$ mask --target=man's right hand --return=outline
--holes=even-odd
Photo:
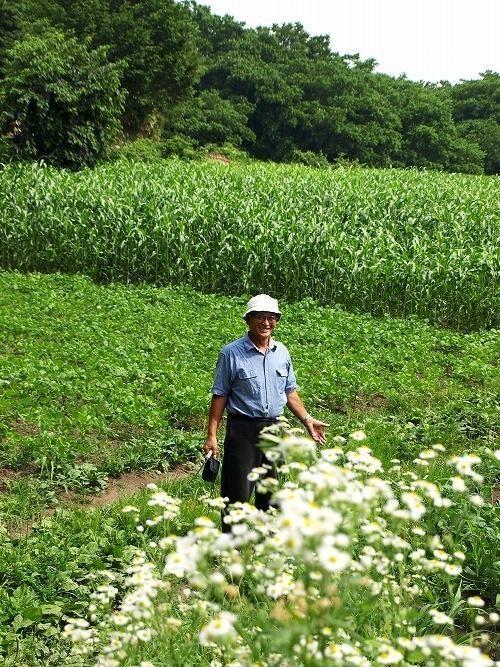
[[[210,452],[212,452],[212,457],[216,457],[218,453],[218,447],[217,438],[215,437],[207,437],[206,441],[203,447],[203,450],[206,455]]]

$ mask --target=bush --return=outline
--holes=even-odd
[[[298,149],[294,149],[291,154],[290,158],[290,162],[302,164],[313,167],[322,168],[331,166],[330,162],[327,160],[326,156],[322,153],[317,153],[309,150],[303,151]]]
[[[185,159],[197,159],[199,155],[196,150],[197,141],[191,138],[181,135],[175,135],[163,141],[165,157],[176,156]]]
[[[125,143],[117,148],[114,157],[132,161],[145,162],[154,162],[163,159],[166,153],[164,142],[155,139],[145,138],[139,138],[134,141]]]

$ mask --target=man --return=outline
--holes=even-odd
[[[249,300],[244,318],[248,326],[248,334],[223,347],[218,358],[209,414],[208,432],[204,448],[205,453],[211,452],[214,456],[218,454],[217,429],[226,408],[227,410],[227,423],[221,479],[221,495],[228,498],[230,504],[239,501],[248,503],[255,483],[248,480],[248,474],[255,467],[270,463],[257,445],[261,430],[282,415],[285,404],[303,423],[313,439],[322,445],[325,441],[324,429],[329,425],[308,414],[296,390],[297,385],[290,355],[286,347],[272,338],[273,332],[281,316],[277,300],[265,294],[259,294]],[[266,511],[269,507],[269,495],[260,493],[256,489],[255,506]],[[229,526],[223,523],[223,530],[229,530]],[[275,475],[273,466],[270,474]]]

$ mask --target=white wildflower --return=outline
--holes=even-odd
[[[338,572],[347,568],[351,561],[351,556],[345,552],[337,549],[328,545],[320,546],[318,553],[318,560],[325,569],[330,572]]]
[[[467,486],[463,478],[456,476],[455,476],[451,478],[452,485],[452,489],[457,492],[463,492],[467,491]]]
[[[381,664],[396,664],[400,662],[404,657],[402,653],[392,647],[388,646],[383,646],[380,653],[376,656],[376,661]]]
[[[472,596],[467,598],[467,601],[470,606],[474,607],[481,608],[485,606],[485,602],[484,601],[481,597],[477,596]]]
[[[440,611],[435,609],[430,609],[429,613],[434,623],[438,625],[454,625],[453,619],[444,613]]]
[[[203,646],[212,646],[218,643],[224,643],[236,639],[237,635],[234,627],[234,623],[237,617],[233,614],[228,612],[220,612],[206,625],[202,629],[199,634],[199,643]]]
[[[420,459],[424,459],[426,460],[435,458],[437,455],[433,448],[421,451],[418,455]]]

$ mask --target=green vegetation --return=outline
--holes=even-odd
[[[45,507],[57,505],[61,490],[83,493],[104,488],[107,478],[129,470],[162,469],[200,454],[215,362],[220,347],[246,330],[240,316],[246,299],[200,295],[189,289],[117,286],[97,287],[88,278],[0,273],[1,388],[0,401],[0,465],[4,492],[0,498],[3,521],[15,527],[21,520],[39,516]],[[330,424],[332,436],[363,428],[368,434],[368,443],[386,465],[393,458],[411,462],[421,449],[440,442],[452,453],[493,444],[498,434],[498,334],[494,331],[466,335],[434,328],[414,319],[398,320],[352,315],[308,301],[283,305],[285,314],[277,336],[290,348],[305,402]]]
[[[375,315],[408,313],[462,329],[500,326],[500,295],[498,289],[500,254],[498,243],[500,188],[495,178],[423,173],[415,171],[350,169],[322,170],[299,166],[254,164],[244,168],[180,162],[144,163],[122,161],[74,174],[37,165],[9,167],[0,172],[0,205],[3,215],[0,225],[0,267],[28,271],[82,272],[101,282],[119,281],[190,285],[198,290],[231,294],[270,292],[291,301],[310,297],[324,304],[339,304],[350,310],[367,311]]]
[[[166,140],[182,157],[192,157],[194,149],[210,143],[231,144],[260,159],[314,163],[312,154],[333,164],[347,160],[375,167],[416,167],[468,173],[498,173],[500,161],[500,74],[486,70],[479,79],[456,84],[414,82],[374,72],[375,60],[339,54],[327,36],[310,36],[299,23],[249,29],[229,16],[217,16],[201,4],[168,0],[0,0],[0,90],[1,159],[41,159],[75,169],[94,163],[95,150],[88,151],[89,135],[112,143],[112,136],[105,130],[110,108],[121,113],[122,144],[133,138],[151,138],[162,146]],[[87,79],[88,55],[72,59],[70,71],[55,62],[54,29],[71,52],[77,50],[76,40],[82,53],[106,54],[106,63],[95,69],[95,86]],[[50,123],[66,129],[60,136],[57,149],[47,151],[43,141],[32,142],[31,117],[26,114],[27,99],[34,118],[44,118],[46,106],[50,106]],[[81,152],[67,130],[67,119],[75,115],[75,108],[97,111],[88,118]],[[90,87],[106,97],[104,104],[90,100],[86,108],[83,91]],[[35,42],[37,46],[37,66],[24,56]],[[100,85],[106,70],[115,72],[111,86]],[[62,83],[63,92],[56,105],[50,93]],[[22,94],[9,94],[13,82],[20,82]],[[121,73],[118,88],[116,73]],[[13,152],[1,145],[6,142]]]
[[[146,530],[145,535],[135,531],[130,516],[122,513],[121,508],[130,503],[129,499],[115,505],[92,510],[77,509],[70,511],[57,510],[55,515],[42,518],[29,534],[12,537],[0,530],[0,661],[5,665],[62,665],[70,644],[62,642],[61,631],[67,616],[86,615],[91,594],[95,588],[96,573],[104,569],[120,571],[124,562],[129,559],[131,547],[147,548],[154,531]],[[182,499],[182,515],[176,523],[177,529],[186,532],[199,512],[201,499],[207,488],[197,475],[183,481],[171,482],[164,486],[177,497]],[[147,513],[150,493],[142,490],[133,497],[133,502]]]
[[[1,83],[1,101],[3,109],[3,122],[12,132],[17,146],[24,156],[30,158],[43,158],[53,164],[77,169],[82,164],[92,165],[104,156],[109,145],[118,136],[125,95],[120,89],[120,76],[123,70],[123,64],[111,64],[107,60],[105,47],[91,51],[74,38],[68,38],[61,32],[51,29],[39,34],[29,34],[12,47],[9,61],[5,64],[4,78]]]

